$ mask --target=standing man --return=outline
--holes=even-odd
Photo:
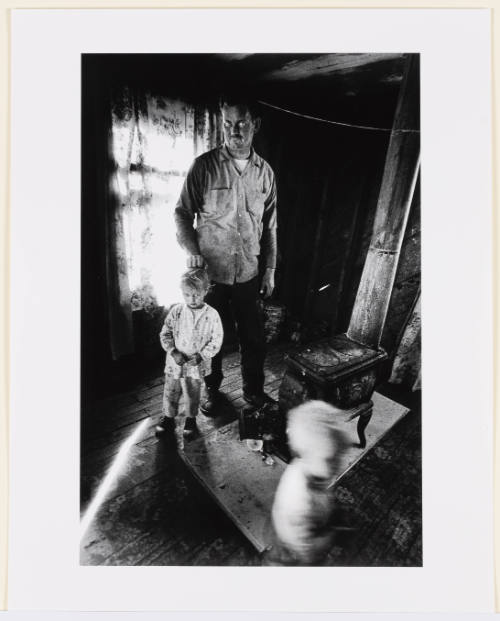
[[[224,144],[196,158],[187,175],[175,212],[178,242],[188,253],[188,267],[199,267],[206,264],[212,287],[205,300],[227,321],[232,306],[240,347],[244,400],[259,407],[265,402],[263,369],[265,353],[263,328],[257,305],[259,293],[268,298],[273,292],[277,250],[276,229],[276,185],[273,171],[268,163],[255,152],[252,146],[254,136],[261,124],[253,103],[239,98],[225,98],[221,102]],[[206,414],[211,414],[217,401],[222,380],[222,356],[220,352],[212,360],[212,373],[204,378],[208,396],[199,409]],[[265,271],[259,283],[259,258]]]

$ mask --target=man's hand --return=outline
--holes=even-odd
[[[197,353],[187,358],[186,365],[189,366],[195,366],[199,365],[202,360],[201,354]]]
[[[270,268],[266,268],[265,272],[263,276],[260,291],[261,294],[266,298],[270,297],[274,289],[274,269]]]
[[[171,355],[175,362],[180,366],[182,366],[186,361],[186,357],[180,352],[176,349],[172,350]]]
[[[202,255],[190,255],[187,260],[187,267],[190,268],[199,268],[203,267],[204,263],[204,259],[203,259]]]

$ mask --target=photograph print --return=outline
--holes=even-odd
[[[81,58],[81,399],[80,422],[80,564],[94,566],[253,566],[422,567],[420,227],[420,55],[389,53],[328,53],[83,54]]]

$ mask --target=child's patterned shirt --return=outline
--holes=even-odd
[[[199,309],[191,309],[185,304],[180,303],[172,306],[168,313],[160,334],[160,339],[163,349],[167,352],[165,368],[166,376],[174,378],[190,377],[195,379],[199,379],[211,373],[211,358],[217,354],[221,347],[223,338],[223,327],[218,312],[206,303]],[[174,348],[187,356],[191,356],[197,353],[203,358],[198,365],[192,366],[186,364],[179,366],[170,354]]]

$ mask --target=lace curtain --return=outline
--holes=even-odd
[[[110,288],[110,305],[111,348],[114,359],[133,351],[132,311],[141,310],[151,313],[180,299],[179,277],[186,264],[185,255],[176,241],[173,213],[187,170],[196,156],[216,146],[222,139],[220,121],[216,111],[151,93],[135,93],[130,89],[124,89],[112,95],[111,117],[110,156],[111,162],[110,185],[112,212],[109,222],[108,252],[113,254],[108,263],[108,277],[114,286]]]

